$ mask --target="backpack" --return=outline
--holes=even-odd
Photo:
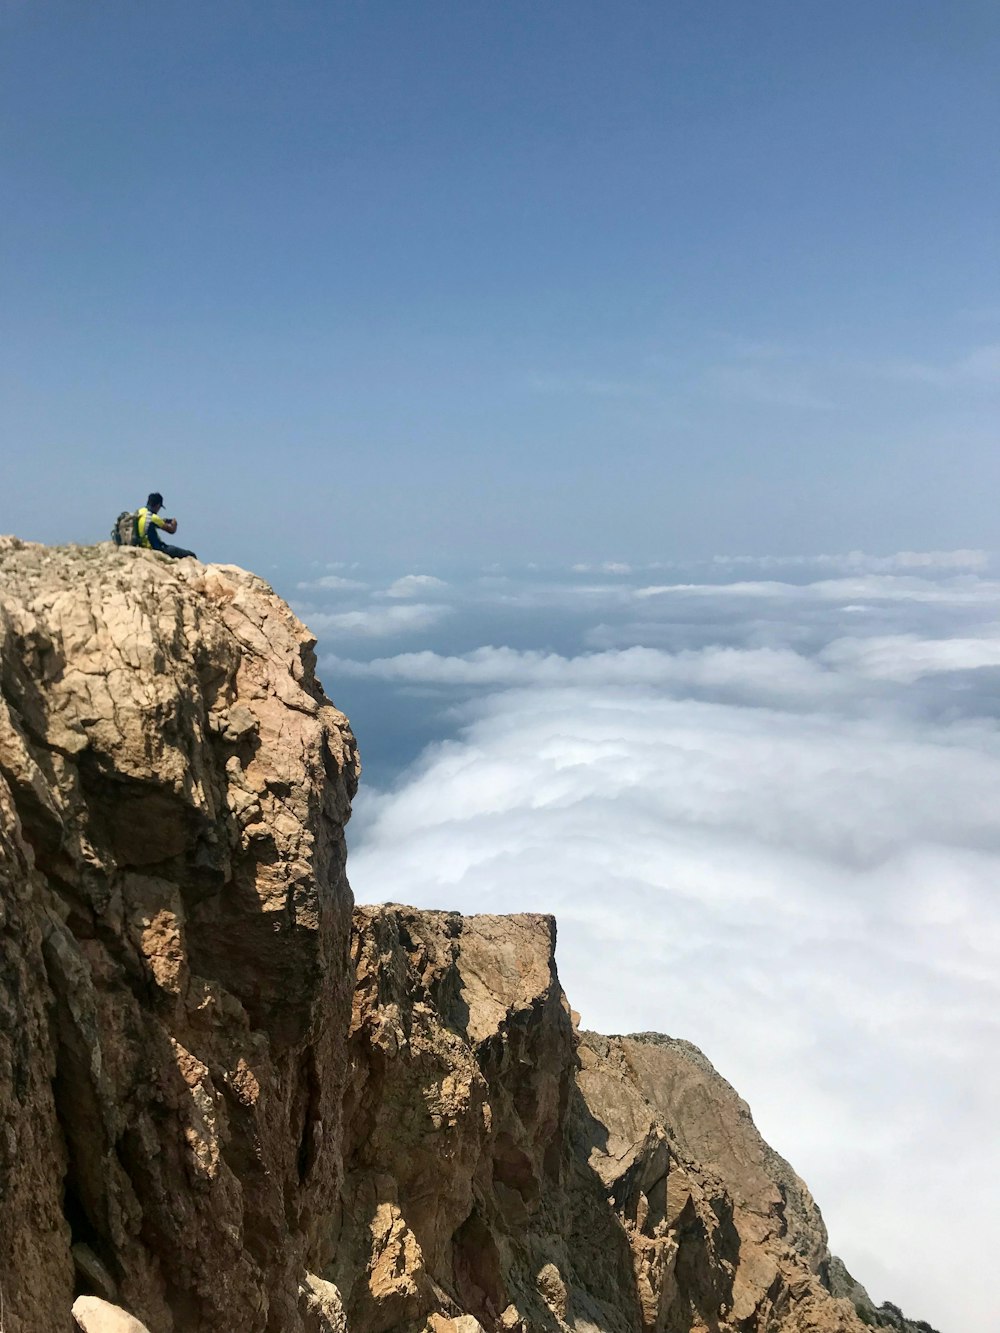
[[[136,546],[140,545],[137,521],[137,514],[129,511],[122,511],[117,518],[111,532],[111,539],[117,545]]]

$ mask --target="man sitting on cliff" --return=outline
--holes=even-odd
[[[190,557],[197,558],[192,551],[162,542],[158,530],[162,528],[171,535],[177,531],[177,520],[173,518],[162,518],[159,513],[163,505],[163,497],[159,492],[153,492],[148,496],[147,504],[138,510],[136,525],[140,546],[160,551],[174,558]]]

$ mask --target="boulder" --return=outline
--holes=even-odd
[[[148,1327],[119,1307],[95,1296],[81,1296],[74,1302],[72,1314],[81,1333],[149,1333]]]

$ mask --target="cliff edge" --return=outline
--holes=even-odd
[[[123,1305],[153,1330],[300,1328],[299,1295],[317,1224],[333,1210],[340,1185],[340,1115],[346,1070],[344,1039],[353,991],[348,952],[351,907],[343,833],[358,770],[353,735],[315,680],[312,638],[265,583],[239,570],[106,547],[51,550],[5,538],[0,545],[0,883],[2,890],[0,973],[0,1257],[7,1333],[69,1333],[74,1292],[82,1289]]]
[[[822,1219],[804,1184],[758,1136],[744,1104],[693,1046],[654,1034],[612,1038],[577,1032],[555,969],[555,924],[549,916],[469,917],[390,905],[352,909],[343,838],[359,771],[355,737],[316,679],[313,637],[263,581],[239,569],[109,546],[51,549],[0,537],[0,1326],[4,1333],[343,1333],[798,1333],[926,1326],[890,1323],[829,1253]]]

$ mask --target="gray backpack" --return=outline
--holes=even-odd
[[[138,530],[138,514],[128,511],[121,511],[111,531],[111,539],[117,545],[136,546],[140,545]]]

